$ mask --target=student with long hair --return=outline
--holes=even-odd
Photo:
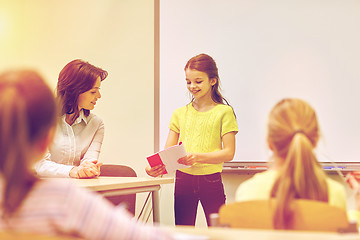
[[[345,190],[341,184],[327,177],[316,157],[314,150],[317,145],[319,137],[319,127],[316,114],[314,110],[309,104],[302,100],[298,99],[283,99],[273,107],[268,117],[267,130],[267,137],[268,145],[273,154],[271,159],[272,165],[270,169],[264,172],[256,174],[250,179],[241,184],[236,192],[236,201],[257,200],[275,198],[276,202],[273,220],[274,228],[279,229],[287,229],[292,216],[292,212],[290,208],[291,201],[295,199],[305,199],[326,202],[331,205],[339,207],[346,210],[346,201]]]
[[[56,102],[50,89],[38,73],[28,70],[9,71],[0,75],[0,231],[9,230],[34,233],[46,235],[63,235],[80,237],[82,239],[171,239],[168,234],[159,228],[149,225],[144,225],[132,218],[128,212],[120,207],[115,207],[100,195],[74,185],[67,179],[39,179],[32,170],[33,164],[43,157],[49,145],[53,139],[57,118]]]
[[[102,164],[98,160],[104,136],[104,123],[99,117],[89,112],[94,109],[96,103],[101,96],[100,91],[100,87],[103,80],[107,77],[108,73],[103,69],[96,67],[85,61],[78,59],[70,62],[63,68],[58,77],[57,90],[57,99],[61,106],[58,126],[56,135],[54,141],[45,157],[36,165],[35,169],[39,176],[44,177],[61,177],[84,178],[92,178],[100,175],[100,167]]]
[[[220,80],[216,63],[213,58],[206,54],[200,54],[190,59],[185,66],[186,83],[189,91],[192,96],[191,102],[185,106],[175,110],[170,121],[170,131],[165,146],[167,148],[182,142],[187,152],[187,156],[178,160],[179,163],[191,166],[191,167],[178,170],[176,173],[175,188],[175,200],[174,204],[176,225],[195,225],[197,209],[199,200],[203,207],[208,225],[210,225],[209,214],[218,212],[221,205],[225,203],[226,198],[222,182],[221,174],[223,163],[232,160],[235,152],[235,136],[238,130],[234,113],[232,108],[223,97],[219,90]],[[148,166],[145,171],[150,175],[154,177],[161,175],[164,170],[164,165],[151,168]]]

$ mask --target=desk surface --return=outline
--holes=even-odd
[[[183,226],[179,226],[172,228],[166,228],[175,234],[175,239],[202,240],[227,240],[231,239],[252,240],[290,240],[296,240],[360,240],[360,234],[344,234],[321,232],[308,232],[292,231],[270,230],[258,230],[242,229],[220,228],[216,228],[212,227],[208,228],[198,228]]]
[[[173,183],[175,179],[171,178],[165,178],[131,177],[97,177],[99,178],[87,179],[72,179],[78,186],[85,187],[94,191],[104,191],[114,189],[134,188],[138,187],[151,186],[165,184]]]
[[[67,236],[53,236],[39,235],[35,233],[26,233],[10,231],[0,231],[0,239],[7,240],[30,240],[34,239],[39,240],[80,240],[82,239],[78,238]]]

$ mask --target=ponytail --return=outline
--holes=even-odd
[[[313,152],[313,149],[316,145],[318,137],[318,128],[315,113],[311,107],[303,101],[295,99],[287,99],[275,106],[269,118],[269,139],[273,144],[276,152],[281,159],[285,159],[278,173],[278,177],[275,182],[271,192],[271,197],[276,198],[273,219],[273,224],[275,229],[287,229],[291,226],[293,210],[291,208],[291,202],[295,199],[304,199],[328,202],[328,190],[325,173],[322,169]]]
[[[3,217],[6,217],[15,211],[27,194],[31,187],[35,182],[35,178],[29,171],[23,161],[29,162],[29,150],[28,131],[26,121],[26,105],[24,100],[17,92],[15,88],[11,87],[1,92],[0,99],[0,130],[1,134],[0,147],[0,157],[1,155],[0,168],[1,174],[4,179],[4,197],[2,203]]]
[[[55,124],[56,118],[56,109],[55,100],[53,94],[40,75],[32,71],[25,70],[21,71],[11,71],[0,75],[0,175],[3,181],[3,192],[1,204],[2,216],[5,220],[15,212],[32,188],[38,179],[34,174],[31,167],[34,156],[34,144],[43,139]]]

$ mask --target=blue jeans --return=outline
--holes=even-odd
[[[225,204],[226,198],[222,182],[221,173],[217,173],[206,175],[192,175],[177,171],[176,174],[174,199],[175,221],[175,225],[195,225],[198,202],[200,201],[204,210],[208,227],[210,223],[209,217],[211,213],[217,213],[221,205]]]

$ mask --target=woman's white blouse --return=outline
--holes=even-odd
[[[44,158],[35,165],[35,172],[41,177],[69,177],[69,173],[72,168],[79,165],[83,161],[96,161],[98,160],[104,136],[104,125],[102,120],[95,115],[90,113],[90,115],[86,117],[82,110],[79,116],[71,126],[65,121],[65,115],[61,118],[57,128],[57,130],[53,144],[49,147],[48,151]]]

